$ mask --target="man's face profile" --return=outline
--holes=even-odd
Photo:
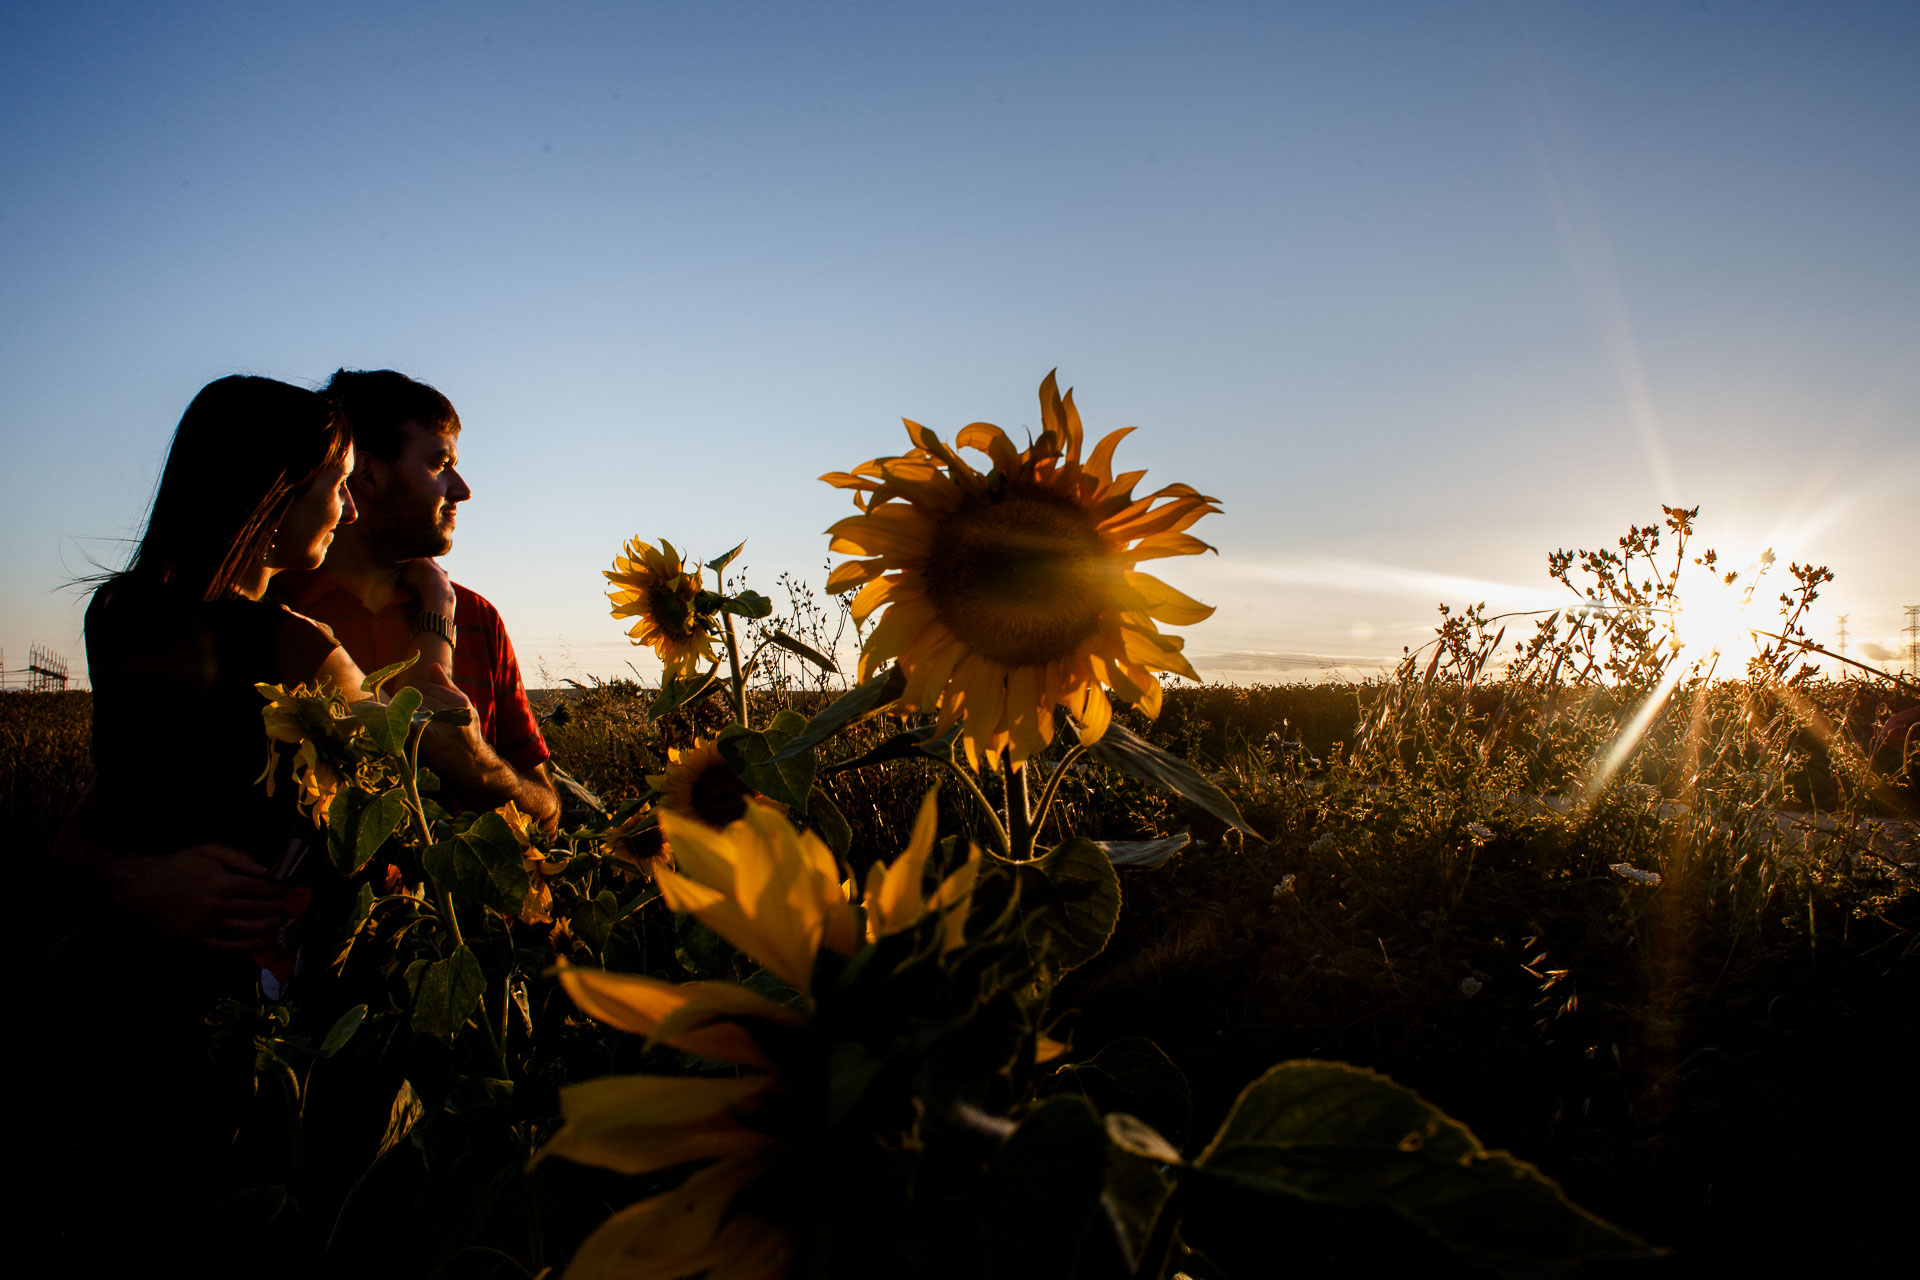
[[[365,535],[371,548],[383,558],[397,561],[442,556],[450,549],[456,521],[456,506],[471,496],[471,491],[457,472],[458,435],[410,421],[404,429],[404,443],[397,457],[390,461],[364,457],[351,482]]]

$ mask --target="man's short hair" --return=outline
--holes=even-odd
[[[350,423],[357,452],[390,462],[397,459],[405,444],[405,426],[415,421],[432,431],[457,435],[462,428],[452,403],[436,389],[393,370],[349,370],[342,368],[333,374],[323,393],[335,403]]]

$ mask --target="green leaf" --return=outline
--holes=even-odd
[[[1192,1090],[1183,1072],[1159,1046],[1144,1036],[1125,1036],[1110,1041],[1089,1059],[1064,1066],[1055,1074],[1056,1087],[1081,1092],[1102,1112],[1120,1112],[1137,1116],[1177,1145],[1186,1143],[1191,1133],[1193,1120]]]
[[[815,788],[810,793],[807,806],[807,820],[838,858],[845,860],[851,847],[852,833],[850,825],[841,811],[823,789]]]
[[[751,590],[744,590],[733,596],[722,598],[718,605],[719,611],[750,619],[762,619],[772,615],[773,607],[770,598]]]
[[[1095,841],[1115,866],[1142,869],[1152,869],[1160,866],[1191,843],[1190,834],[1182,832],[1174,836],[1158,839],[1134,841]]]
[[[351,865],[341,869],[350,875],[364,867],[392,834],[407,820],[408,802],[403,788],[395,787],[372,800],[359,817]]]
[[[1246,1088],[1196,1166],[1240,1189],[1354,1208],[1380,1206],[1424,1229],[1452,1249],[1491,1269],[1510,1275],[1562,1275],[1591,1260],[1645,1258],[1654,1252],[1635,1238],[1570,1203],[1558,1187],[1534,1167],[1504,1152],[1488,1152],[1467,1128],[1411,1091],[1369,1071],[1339,1062],[1304,1060],[1279,1064]]]
[[[981,1235],[982,1258],[975,1274],[1013,1277],[1059,1277],[1071,1275],[1105,1183],[1109,1146],[1103,1123],[1083,1099],[1070,1096],[1048,1100],[1026,1116],[989,1163],[980,1195],[980,1220],[994,1225]]]
[[[414,715],[423,701],[423,696],[418,688],[407,687],[398,691],[387,707],[387,726],[382,745],[392,754],[404,754]]]
[[[1101,1203],[1120,1243],[1128,1272],[1135,1275],[1160,1276],[1165,1268],[1141,1269],[1142,1256],[1152,1240],[1154,1227],[1173,1190],[1172,1178],[1157,1167],[1157,1162],[1138,1156],[1118,1145],[1110,1146]]]
[[[821,776],[831,776],[846,771],[901,759],[920,758],[944,761],[950,758],[950,745],[957,737],[962,726],[957,723],[936,738],[934,725],[925,725],[897,733],[861,755],[836,762],[824,769]]]
[[[707,562],[705,567],[710,570],[718,572],[724,570],[740,553],[746,544],[744,540],[734,548],[720,556]]]
[[[1062,843],[1036,862],[1018,867],[1028,943],[1037,956],[1044,946],[1046,958],[1064,972],[1101,953],[1112,934],[1120,912],[1121,898],[1117,875],[1105,854],[1090,840],[1075,838]]]
[[[419,976],[411,1024],[415,1032],[431,1038],[450,1039],[465,1023],[479,1003],[485,987],[485,976],[477,959],[468,947],[461,945],[447,958],[430,963]]]
[[[436,886],[453,894],[458,899],[479,903],[508,914],[517,913],[523,906],[530,885],[518,845],[502,818],[490,812],[477,819],[468,830],[431,846],[423,857],[423,865]]]
[[[797,756],[808,751],[841,729],[874,713],[896,701],[905,688],[905,675],[894,664],[843,695],[808,721],[806,729],[787,742],[777,754],[783,758]]]
[[[1119,724],[1111,723],[1107,731],[1087,749],[1092,759],[1131,777],[1170,789],[1226,824],[1259,839],[1258,833],[1244,820],[1233,800],[1186,761],[1153,745]]]
[[[833,659],[781,630],[776,629],[766,637],[768,642],[810,662],[823,671],[837,673],[839,669]]]
[[[494,896],[488,904],[508,914],[520,912],[531,887],[521,845],[511,828],[497,812],[489,811],[479,816],[468,829],[456,837],[469,848],[486,873]]]
[[[361,864],[357,860],[357,830],[362,817],[372,799],[355,785],[341,788],[330,798],[327,809],[326,838],[328,856],[337,871],[344,876],[353,874]]]
[[[815,772],[815,762],[810,752],[792,755],[777,751],[765,734],[732,724],[718,736],[717,744],[722,757],[737,776],[751,788],[797,812],[805,812]]]
[[[770,744],[777,751],[806,729],[808,722],[805,716],[790,708],[782,708],[763,731]]]
[[[366,675],[361,684],[361,691],[377,695],[382,685],[401,672],[418,662],[419,654],[415,652],[406,658]]]
[[[337,1019],[327,1034],[318,1052],[320,1057],[329,1058],[338,1052],[351,1040],[366,1018],[369,1007],[363,1003],[349,1009]]]
[[[718,683],[718,668],[716,667],[703,674],[688,676],[671,676],[664,678],[660,688],[647,709],[648,717],[657,717],[696,703],[707,695]]]
[[[374,895],[371,884],[363,882],[358,888],[352,909],[341,931],[342,945],[332,964],[335,973],[341,973],[355,942],[360,936],[372,914]]]

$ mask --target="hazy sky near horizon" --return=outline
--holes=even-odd
[[[1194,528],[1220,556],[1157,562],[1163,577],[1219,609],[1185,634],[1208,678],[1255,680],[1367,671],[1429,635],[1436,603],[1550,607],[1549,550],[1604,546],[1669,503],[1701,507],[1702,542],[1743,565],[1764,549],[1836,570],[1813,627],[1825,640],[1847,613],[1853,654],[1899,653],[1902,605],[1920,604],[1920,111],[1920,6],[1747,4],[1103,4],[10,5],[0,41],[0,386],[0,641],[10,679],[39,642],[83,665],[77,576],[125,558],[180,412],[202,383],[235,371],[318,385],[336,367],[397,367],[446,391],[465,421],[462,469],[474,489],[448,568],[501,608],[531,682],[658,671],[608,615],[600,572],[636,533],[714,555],[741,540],[761,590],[783,571],[823,584],[827,526],[852,508],[815,476],[904,448],[903,415],[949,436],[970,420],[1037,427],[1036,386],[1056,366],[1094,434],[1136,424],[1118,460],[1219,497],[1225,510]]]

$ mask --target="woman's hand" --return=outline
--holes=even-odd
[[[287,894],[248,854],[225,845],[204,843],[157,856],[125,855],[113,858],[105,871],[113,900],[170,937],[216,951],[249,953],[268,943],[287,912]]]
[[[400,582],[414,593],[419,610],[440,614],[451,619],[455,612],[455,596],[450,577],[437,561],[428,557],[407,562],[401,572]]]

